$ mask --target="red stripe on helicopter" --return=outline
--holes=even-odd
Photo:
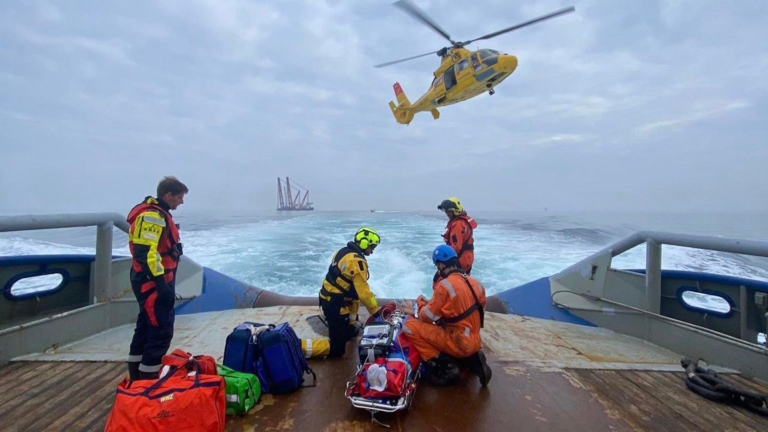
[[[393,86],[395,93],[396,96],[402,93],[403,93],[403,91],[399,83],[396,82]]]

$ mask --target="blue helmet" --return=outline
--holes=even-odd
[[[435,266],[439,262],[446,262],[453,258],[457,258],[457,255],[453,249],[449,245],[443,244],[444,245],[437,246],[434,250],[432,254],[432,259]]]

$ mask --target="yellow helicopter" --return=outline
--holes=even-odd
[[[388,102],[397,123],[409,125],[416,112],[430,111],[436,121],[440,115],[438,108],[465,101],[487,91],[492,96],[495,92],[494,88],[516,70],[519,61],[516,56],[486,48],[470,51],[464,47],[476,41],[489,39],[514,30],[561,15],[575,11],[573,6],[464,42],[456,42],[428,16],[407,0],[400,0],[393,3],[434,30],[450,42],[452,46],[431,52],[374,66],[378,68],[434,54],[441,58],[441,65],[433,72],[434,77],[430,89],[412,105],[397,81],[393,86],[397,101],[397,105],[392,101]]]

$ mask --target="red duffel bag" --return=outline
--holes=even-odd
[[[200,373],[206,375],[218,375],[214,358],[208,355],[198,355],[194,356],[190,353],[177,348],[169,354],[163,356],[161,362],[163,366],[174,367],[178,368],[177,373],[184,375],[194,370],[193,362],[197,362],[199,367]],[[165,376],[164,375],[161,370],[161,376]]]
[[[186,432],[224,432],[226,408],[225,382],[222,376],[201,374],[195,361],[195,373],[191,375],[177,374],[178,369],[174,367],[162,378],[155,380],[139,380],[131,382],[126,378],[118,386],[114,404],[107,420],[105,432],[167,431]]]

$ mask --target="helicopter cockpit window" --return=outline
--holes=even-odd
[[[498,52],[494,50],[486,49],[482,49],[478,51],[479,54],[481,59],[484,59],[493,56],[498,55]]]

